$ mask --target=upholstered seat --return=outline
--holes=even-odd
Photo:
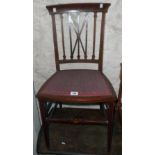
[[[44,98],[52,100],[61,101],[74,102],[78,101],[82,102],[86,102],[90,99],[97,102],[101,101],[105,101],[114,100],[115,96],[115,94],[112,87],[110,83],[107,79],[104,74],[103,75],[100,71],[94,70],[81,70],[77,69],[79,70],[64,70],[56,72],[56,73],[49,78],[41,88],[39,91],[37,96],[40,98]]]

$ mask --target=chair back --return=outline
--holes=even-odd
[[[105,15],[107,12],[110,5],[110,3],[76,3],[72,4],[68,4],[54,5],[46,6],[52,18],[53,37],[55,54],[55,55],[56,68],[58,72],[60,69],[60,64],[71,63],[94,63],[98,64],[98,68],[101,72],[102,70],[103,64],[104,42],[104,35],[105,19]]]

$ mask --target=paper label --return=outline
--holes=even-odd
[[[71,91],[70,94],[72,96],[78,96],[78,92],[76,91]]]

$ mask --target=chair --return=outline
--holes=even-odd
[[[62,109],[62,104],[67,103],[72,103],[78,105],[93,104],[100,105],[102,111],[104,108],[103,104],[107,104],[108,121],[104,122],[108,127],[108,133],[107,148],[109,152],[111,149],[112,135],[113,117],[113,113],[115,105],[117,98],[114,90],[110,82],[103,72],[102,73],[103,67],[104,39],[105,16],[107,12],[110,5],[109,3],[78,3],[76,4],[66,4],[45,6],[52,18],[53,37],[54,45],[55,57],[56,69],[56,73],[49,78],[43,85],[38,92],[37,96],[39,103],[42,120],[42,124],[44,131],[45,138],[47,146],[49,146],[48,131],[48,124],[51,122],[58,123],[85,124],[104,124],[99,119],[95,120],[86,119],[82,118],[76,118],[72,120],[65,118],[56,118],[53,113],[58,108],[58,104]],[[98,70],[82,69],[75,69],[61,70],[61,65],[67,63],[92,63],[98,65]],[[97,17],[99,13],[100,15],[100,36],[97,36]],[[93,27],[92,31],[89,31],[89,25],[88,25],[90,16],[93,17]],[[90,49],[88,48],[89,32],[91,32],[92,36],[92,48]],[[70,55],[67,56],[66,47],[68,42],[70,50]],[[96,39],[99,38],[99,50],[97,51],[95,45],[97,44]],[[60,20],[60,29],[57,28],[58,25],[56,19]],[[58,33],[61,34],[61,41],[58,41]],[[56,103],[52,110],[51,109],[52,103]],[[75,42],[73,39],[73,35],[76,37]],[[65,29],[65,25],[68,29],[68,33]],[[65,19],[68,19],[67,24],[65,23]],[[98,58],[96,55],[96,51],[98,52]],[[83,15],[82,19],[79,18]],[[65,37],[66,34],[69,37]]]
[[[121,124],[122,124],[122,62],[120,65],[120,83],[119,87],[118,100],[117,104],[118,108],[119,119]]]

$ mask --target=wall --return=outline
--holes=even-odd
[[[46,81],[49,76],[55,72],[54,50],[53,45],[51,25],[51,19],[45,7],[46,5],[51,4],[68,3],[72,3],[73,1],[73,0],[34,0],[34,80],[35,90],[38,91],[38,90],[42,84]],[[108,77],[112,83],[117,93],[118,90],[119,78],[119,65],[121,61],[121,32],[122,34],[121,27],[121,0],[102,1],[94,0],[85,0],[85,2],[111,2],[111,6],[106,17],[106,25],[105,44],[104,65],[104,72]],[[74,3],[75,2],[83,2],[83,0],[74,0]]]

